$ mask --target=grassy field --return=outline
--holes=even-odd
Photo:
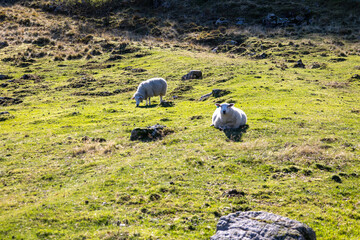
[[[327,36],[311,35],[299,39],[279,38],[263,39],[254,37],[246,40],[243,45],[257,53],[244,56],[228,53],[213,53],[209,49],[191,44],[148,40],[133,42],[106,34],[83,37],[72,43],[69,39],[75,28],[70,18],[58,23],[69,31],[58,41],[46,34],[35,35],[39,31],[56,30],[46,23],[49,19],[57,22],[57,16],[48,16],[30,11],[30,21],[39,25],[12,27],[14,19],[5,23],[0,41],[11,43],[0,49],[1,74],[9,77],[0,81],[0,239],[207,239],[215,233],[217,220],[223,215],[238,211],[267,211],[304,222],[314,229],[319,239],[360,239],[360,194],[360,135],[360,61],[359,44]],[[247,113],[248,127],[245,132],[232,135],[210,127],[212,114],[217,102],[232,102]],[[165,78],[168,83],[168,93],[165,99],[174,103],[172,107],[159,107],[159,98],[153,98],[151,107],[136,107],[132,96],[141,81],[157,76]],[[161,123],[175,132],[160,140],[150,142],[130,141],[130,131],[136,127],[146,127]],[[226,96],[199,101],[200,97],[216,88],[230,91]],[[181,77],[194,68],[203,71],[203,79],[182,81]],[[299,58],[305,64],[305,68],[294,68]],[[9,8],[6,16],[21,14]],[[228,195],[230,190],[237,190],[238,195]]]

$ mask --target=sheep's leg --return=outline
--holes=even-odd
[[[162,103],[163,102],[162,97],[161,95],[160,97],[160,103]]]
[[[150,98],[149,96],[149,107],[151,105]]]

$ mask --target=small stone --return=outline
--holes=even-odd
[[[199,101],[203,101],[209,98],[212,94],[213,93],[210,93],[206,94],[200,97]]]
[[[152,201],[156,201],[160,199],[162,197],[160,195],[156,194],[151,194],[149,198],[151,202]]]
[[[199,79],[202,79],[202,72],[199,70],[191,70],[190,72],[182,77],[182,80]]]
[[[223,45],[238,45],[238,42],[233,40],[228,40],[224,42]]]
[[[239,17],[235,20],[237,21],[236,24],[236,25],[241,26],[241,25],[245,25],[245,18],[241,17]]]
[[[7,75],[1,74],[0,75],[0,80],[12,79],[11,78],[11,77]]]
[[[145,128],[136,128],[132,130],[130,138],[131,141],[139,140],[142,141],[152,141],[156,140],[161,139],[167,135],[168,135],[174,132],[175,131],[166,128],[166,126],[165,126],[157,124],[156,125]]]
[[[245,196],[245,193],[243,191],[239,191],[235,189],[233,189],[228,191],[227,191],[222,194],[222,196],[229,197],[238,197]]]
[[[358,74],[354,74],[352,77],[352,79],[360,79],[360,75]]]
[[[227,90],[217,89],[213,89],[212,92],[213,97],[218,98],[226,95],[230,93],[231,92]]]
[[[175,105],[174,102],[170,101],[162,101],[160,104],[160,106],[165,107],[173,107]]]
[[[305,68],[305,66],[302,61],[301,59],[297,61],[297,63],[292,67],[297,68]]]
[[[224,18],[220,18],[216,20],[218,21],[215,22],[215,25],[228,25],[229,24],[229,20],[228,20]]]
[[[334,175],[334,177],[333,175],[331,179],[336,182],[338,183],[342,183],[342,181],[340,177],[336,175]]]
[[[17,98],[4,97],[0,97],[0,106],[8,106],[22,103],[23,101]]]
[[[9,46],[8,42],[4,41],[5,42],[0,42],[0,49],[4,48],[8,46]]]

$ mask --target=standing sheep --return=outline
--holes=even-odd
[[[138,107],[141,101],[142,102],[145,98],[146,102],[146,105],[150,105],[150,98],[154,96],[160,96],[160,104],[162,101],[162,97],[166,95],[167,87],[167,82],[162,78],[152,78],[145,81],[144,81],[138,86],[137,91],[133,96],[134,97],[131,98],[136,100],[136,106]],[[147,100],[147,99],[149,99],[149,104]]]
[[[212,126],[221,130],[232,128],[238,128],[241,126],[245,125],[247,121],[247,117],[245,113],[241,110],[235,107],[233,103],[224,103],[222,104],[216,104],[217,108],[213,114],[212,119]]]

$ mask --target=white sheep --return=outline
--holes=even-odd
[[[141,101],[142,102],[145,98],[146,102],[146,106],[151,104],[150,99],[151,97],[156,96],[160,96],[160,104],[162,101],[162,97],[166,95],[167,87],[167,81],[162,78],[152,78],[145,81],[144,81],[138,86],[137,91],[133,96],[134,97],[131,98],[136,100],[136,106],[138,107]],[[149,98],[149,102],[148,104],[148,100]]]
[[[233,103],[224,103],[222,104],[216,104],[217,108],[213,114],[212,119],[212,126],[221,130],[232,128],[238,128],[241,126],[245,125],[247,121],[247,117],[245,113],[241,110],[235,107]]]

